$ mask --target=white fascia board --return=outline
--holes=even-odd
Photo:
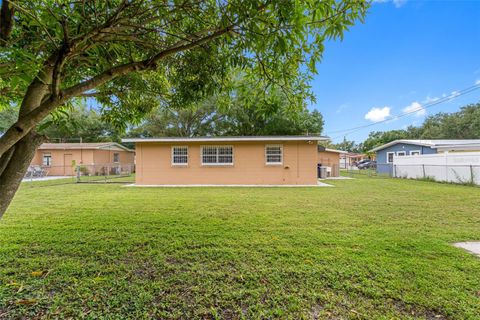
[[[269,136],[267,137],[209,137],[187,138],[130,138],[122,139],[122,142],[170,142],[174,143],[181,142],[226,142],[259,141],[325,141],[330,139],[328,137],[318,136]]]

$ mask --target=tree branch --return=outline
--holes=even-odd
[[[0,154],[4,153],[20,139],[24,136],[52,111],[56,108],[72,98],[80,95],[118,77],[125,75],[131,72],[141,71],[155,69],[159,61],[176,53],[194,48],[220,37],[232,30],[233,26],[229,26],[220,29],[202,38],[183,45],[176,44],[169,48],[145,60],[116,66],[88,80],[66,89],[59,92],[58,96],[52,96],[44,101],[36,108],[22,116],[15,124],[10,127],[0,139]]]
[[[60,87],[61,79],[60,75],[67,59],[72,50],[70,44],[69,34],[68,29],[66,18],[59,22],[62,26],[63,34],[63,42],[53,68],[51,90],[52,96],[57,97],[59,93]]]
[[[42,28],[46,34],[49,39],[55,47],[56,48],[58,49],[58,45],[55,42],[53,38],[48,31],[48,30],[42,22],[33,14],[27,10],[17,4],[13,2],[9,1],[16,9],[24,13],[29,16],[37,22]]]
[[[61,93],[62,99],[68,99],[99,86],[113,79],[133,71],[141,71],[149,69],[155,69],[157,62],[167,57],[176,53],[194,48],[202,44],[213,40],[231,31],[232,26],[217,30],[217,31],[195,41],[186,44],[178,45],[185,42],[183,41],[178,42],[169,48],[160,52],[152,57],[142,61],[134,62],[116,66],[86,81],[66,89]]]
[[[8,0],[3,0],[2,3],[0,14],[0,45],[5,45],[12,31],[13,27],[14,8],[10,5],[10,1]]]

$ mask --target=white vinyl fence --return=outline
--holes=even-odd
[[[442,181],[458,183],[471,183],[480,185],[480,152],[464,152],[460,153],[447,153],[407,156],[395,156],[393,163],[393,177],[417,179],[426,178],[433,179],[437,181]]]

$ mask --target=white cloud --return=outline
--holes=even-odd
[[[413,113],[418,117],[424,116],[426,113],[426,111],[424,107],[420,103],[415,101],[416,102],[413,102],[408,106],[403,109],[403,112],[406,113]]]
[[[336,111],[337,114],[341,113],[346,109],[348,108],[348,104],[343,104],[339,106]]]
[[[388,3],[390,2],[394,4],[396,8],[399,8],[405,4],[408,0],[373,0],[373,3]]]
[[[480,79],[479,79],[475,81],[475,85],[480,85]]]
[[[374,122],[383,121],[387,119],[390,115],[391,108],[386,106],[382,108],[373,108],[366,114],[365,115],[365,119]]]
[[[433,97],[427,96],[423,102],[424,104],[428,104],[436,101],[440,99],[441,98],[435,97]]]
[[[396,7],[398,8],[404,5],[407,1],[408,0],[393,0],[393,2],[395,6]]]

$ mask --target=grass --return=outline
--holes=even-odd
[[[480,239],[480,197],[478,188],[409,180],[360,177],[354,180],[330,181],[336,188],[127,188],[120,185],[99,184],[23,185],[0,224],[0,319],[71,318],[104,319],[182,318],[233,319],[239,318],[348,319],[480,319],[480,259],[452,246],[451,242]]]

